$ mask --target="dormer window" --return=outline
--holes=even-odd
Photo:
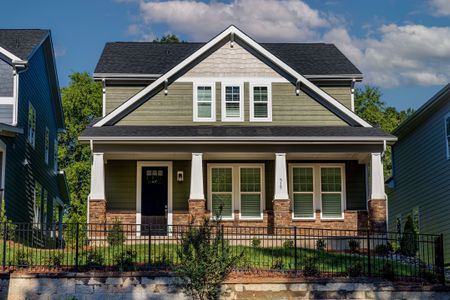
[[[235,121],[240,122],[244,121],[244,110],[243,83],[236,84],[230,83],[222,83],[222,121],[227,122],[231,122]]]
[[[272,121],[271,88],[271,84],[250,84],[250,121],[257,122],[268,122]]]
[[[215,86],[214,82],[209,84],[194,84],[194,103],[193,107],[194,121],[199,122],[215,122]]]

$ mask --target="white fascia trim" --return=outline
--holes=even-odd
[[[450,112],[446,114],[444,118],[444,128],[445,138],[446,148],[447,160],[450,160],[450,145],[448,140],[450,135],[450,132],[448,132],[447,127],[447,119],[449,119],[450,117]]]
[[[4,55],[10,59],[14,63],[23,62],[23,60],[16,56],[12,53],[2,47],[0,47],[0,53]]]
[[[195,81],[197,82],[193,82],[193,122],[215,122],[216,120],[216,98],[215,100],[216,92],[216,87],[215,82],[211,81]],[[198,87],[199,87],[202,86],[211,87],[211,116],[210,118],[198,117]]]
[[[221,121],[224,122],[243,122],[244,120],[244,109],[245,101],[244,96],[244,82],[242,81],[232,80],[234,81],[222,81],[221,84]],[[240,99],[239,104],[239,117],[227,117],[226,114],[226,87],[230,87],[231,86],[238,86],[239,88]]]
[[[135,78],[148,79],[154,79],[159,77],[163,74],[145,74],[125,73],[94,73],[92,77],[96,80],[109,79],[131,79]]]
[[[283,136],[277,137],[250,137],[252,136],[245,137],[241,136],[231,137],[201,137],[195,136],[173,137],[158,137],[150,136],[146,137],[126,136],[95,137],[83,136],[78,138],[81,141],[92,141],[90,140],[99,141],[146,141],[150,142],[165,141],[237,141],[280,141],[293,142],[297,141],[320,142],[328,141],[335,142],[373,142],[396,141],[396,138],[389,139],[377,137],[316,137],[312,136],[302,137],[290,137],[292,136],[284,137]]]
[[[365,127],[373,127],[354,113],[344,105],[326,93],[321,89],[279,59],[233,25],[232,25],[215,37],[179,64],[167,72],[145,88],[125,102],[94,125],[94,127],[100,127],[106,124],[148,93],[160,85],[203,54],[219,42],[232,33],[239,36],[241,38],[252,47],[277,65],[299,81],[331,104],[357,123]]]
[[[250,102],[250,116],[249,118],[250,122],[272,122],[272,85],[271,83],[267,83],[255,81],[251,81],[249,85],[250,95],[249,104]],[[254,116],[254,87],[267,87],[267,96],[268,100],[267,103],[267,107],[268,113],[266,118],[258,118]]]

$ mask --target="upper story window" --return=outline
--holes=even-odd
[[[36,111],[31,103],[29,103],[28,118],[28,134],[27,138],[28,142],[32,145],[33,149],[35,147],[36,127]]]
[[[244,121],[244,110],[243,83],[236,84],[230,83],[222,83],[222,121],[231,121],[231,122],[235,121],[240,122]]]
[[[53,158],[53,162],[54,172],[57,173],[58,171],[58,142],[56,138],[54,141],[54,147]]]
[[[215,83],[209,84],[195,84],[194,87],[194,106],[193,104],[194,110],[194,121],[199,122],[211,122],[215,121]]]
[[[267,121],[272,121],[272,114],[271,84],[250,84],[250,121],[260,122]]]
[[[447,155],[447,159],[450,159],[450,113],[448,114],[447,114],[445,118],[446,132],[446,139]]]
[[[39,228],[40,228],[42,213],[41,209],[42,205],[42,186],[37,182],[35,182],[34,190],[33,205],[33,225]]]
[[[46,164],[48,164],[49,160],[49,146],[50,148],[49,141],[49,130],[47,126],[45,129],[45,142],[44,159]]]

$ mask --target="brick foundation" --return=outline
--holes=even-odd
[[[386,216],[386,200],[382,199],[372,199],[368,201],[368,206],[369,216],[368,220],[370,229],[376,231],[386,231],[387,229]]]
[[[101,224],[106,222],[106,200],[102,199],[89,199],[89,223]]]
[[[203,221],[205,216],[206,208],[205,204],[206,202],[205,200],[189,199],[188,202],[189,212],[190,218],[189,222],[193,222],[193,224],[200,225]]]
[[[273,216],[274,226],[277,227],[284,227],[291,226],[291,222],[292,220],[291,216],[290,201],[289,199],[274,199],[273,202]]]

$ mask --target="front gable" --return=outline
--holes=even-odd
[[[193,123],[193,89],[196,82],[208,81],[214,83],[216,126],[221,120],[223,106],[222,99],[224,94],[221,89],[225,82],[231,81],[242,86],[242,93],[243,118],[236,123],[242,124],[250,121],[248,112],[249,108],[250,86],[254,83],[264,82],[272,92],[272,125],[297,125],[301,126],[318,125],[345,125],[370,127],[370,125],[355,114],[347,107],[288,66],[257,43],[233,26],[231,26],[172,69],[115,109],[93,126],[98,127],[105,125],[155,125],[159,124],[186,125]]]

